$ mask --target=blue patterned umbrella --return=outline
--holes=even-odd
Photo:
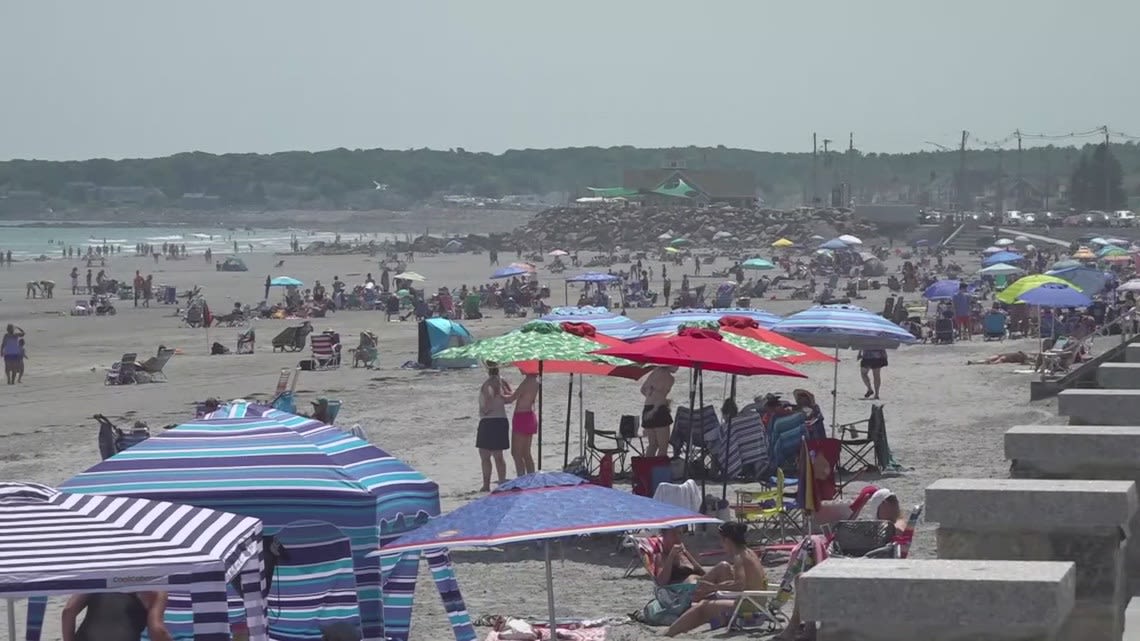
[[[962,281],[956,280],[939,280],[934,283],[925,289],[922,296],[929,300],[940,300],[953,298],[959,292]]]
[[[716,519],[683,508],[630,493],[590,484],[582,478],[562,472],[540,472],[517,478],[503,484],[487,496],[430,521],[426,525],[383,546],[377,554],[383,556],[417,550],[458,547],[490,547],[526,541],[544,540],[549,612],[552,632],[555,628],[553,586],[549,540],[568,536],[647,529],[660,529],[702,523],[719,523]]]
[[[763,310],[742,308],[715,308],[711,309],[678,309],[648,320],[642,323],[635,331],[631,331],[628,340],[632,340],[675,333],[682,325],[690,324],[711,323],[719,324],[720,319],[727,316],[746,317],[755,320],[759,326],[767,329],[771,328],[782,320],[780,316]]]
[[[1022,303],[1046,307],[1084,307],[1089,305],[1092,301],[1087,295],[1071,287],[1055,283],[1047,283],[1027,291],[1019,296],[1017,300]]]
[[[626,340],[637,333],[640,324],[629,317],[612,312],[605,307],[597,307],[589,306],[577,307],[571,306],[554,308],[551,312],[541,317],[540,320],[560,323],[564,322],[587,323],[593,326],[598,333],[622,340]]]
[[[1022,260],[1024,256],[1018,253],[1009,251],[1001,251],[989,254],[982,262],[982,266],[986,267],[1000,263],[1010,263]]]
[[[838,238],[835,238],[830,240],[819,245],[819,249],[823,249],[838,250],[847,249],[849,246]]]
[[[490,279],[500,279],[526,275],[532,273],[532,271],[524,267],[511,265],[497,269],[492,273]]]
[[[850,305],[819,305],[789,316],[774,326],[772,330],[814,347],[834,348],[836,357],[833,385],[832,429],[838,424],[837,407],[838,354],[840,349],[893,349],[902,344],[916,343],[915,337],[904,328],[866,309]]]

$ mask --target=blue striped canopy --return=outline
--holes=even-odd
[[[826,347],[844,349],[895,349],[901,344],[914,343],[916,339],[907,330],[864,308],[848,305],[821,305],[793,314],[774,326],[773,330],[814,347]]]
[[[549,314],[542,316],[540,320],[560,323],[565,322],[588,323],[594,327],[598,333],[624,340],[636,333],[640,325],[629,317],[611,312],[605,307],[571,307],[554,308]]]
[[[598,272],[587,272],[574,276],[570,276],[565,278],[566,283],[575,282],[585,282],[602,283],[617,282],[621,280],[621,277],[613,274]]]
[[[384,634],[384,618],[380,610],[380,574],[377,565],[364,557],[382,543],[417,527],[439,512],[439,489],[435,483],[400,460],[361,439],[314,420],[274,410],[265,410],[263,416],[250,416],[249,406],[224,408],[217,414],[242,417],[205,419],[183,424],[157,435],[98,464],[67,481],[61,488],[71,492],[134,496],[222,510],[259,518],[270,535],[294,523],[324,522],[333,526],[350,542],[355,562],[357,587],[364,639],[379,639]]]
[[[630,333],[630,340],[638,339],[669,334],[677,331],[679,327],[686,324],[708,322],[719,323],[720,319],[726,316],[741,316],[753,319],[763,328],[770,329],[783,319],[779,316],[762,310],[746,308],[713,308],[711,309],[678,309],[643,322],[637,330]]]

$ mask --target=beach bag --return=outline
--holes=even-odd
[[[630,616],[638,621],[653,626],[666,626],[671,625],[691,606],[693,593],[697,585],[690,583],[684,583],[655,588],[654,598],[639,610]]]
[[[895,525],[889,521],[881,520],[844,520],[834,524],[832,546],[835,554],[844,556],[861,557],[868,553],[890,544],[895,534]]]

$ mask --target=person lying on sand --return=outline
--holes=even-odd
[[[979,361],[967,361],[966,365],[981,365],[1004,364],[1028,364],[1030,361],[1030,356],[1021,350],[1016,352],[1002,353],[991,356]]]
[[[61,614],[61,631],[62,641],[140,641],[144,630],[152,641],[171,641],[172,637],[165,626],[164,617],[167,600],[167,592],[147,592],[125,593],[108,592],[106,593],[76,594],[69,599]],[[76,629],[76,619],[86,609],[86,614],[81,624]]]
[[[740,522],[727,522],[720,525],[718,529],[725,552],[732,560],[728,563],[721,563],[708,572],[699,582],[693,597],[693,605],[670,626],[665,634],[670,637],[693,630],[707,622],[715,629],[726,627],[736,605],[735,600],[715,598],[718,591],[729,591],[766,590],[767,578],[758,555],[747,547],[746,539],[747,525]]]

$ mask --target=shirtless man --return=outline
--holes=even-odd
[[[715,598],[718,591],[736,592],[767,589],[767,579],[759,557],[747,546],[746,539],[747,526],[740,522],[727,522],[720,525],[719,532],[725,553],[729,556],[730,562],[721,563],[708,572],[699,582],[693,597],[694,604],[674,622],[665,633],[668,638],[693,630],[708,622],[714,629],[726,626],[736,605],[735,600]]]
[[[512,421],[512,432],[511,453],[515,464],[516,476],[535,473],[536,469],[531,447],[534,436],[538,431],[538,420],[534,408],[540,385],[538,375],[526,375],[510,397],[509,402],[513,401],[515,405]]]
[[[1002,353],[991,356],[979,361],[967,361],[966,365],[1015,364],[1029,364],[1030,358],[1024,351],[1015,351],[1017,352]]]
[[[168,594],[164,592],[109,593],[76,594],[69,599],[61,614],[61,631],[62,641],[138,641],[145,630],[152,641],[171,641],[172,637],[165,626],[164,617]],[[77,628],[76,619],[83,610],[87,610],[83,621]]]

